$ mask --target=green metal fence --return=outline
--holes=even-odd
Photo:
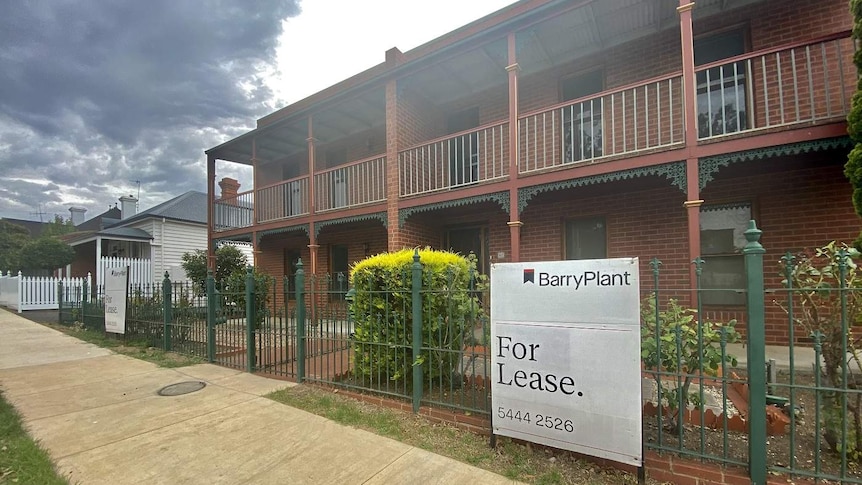
[[[846,483],[862,483],[862,361],[856,351],[861,333],[855,331],[862,318],[862,272],[856,268],[857,251],[835,243],[797,254],[769,255],[760,244],[760,233],[752,221],[745,235],[747,243],[739,257],[744,260],[743,281],[717,290],[709,266],[728,267],[718,256],[693,260],[696,285],[687,285],[689,272],[682,266],[664,267],[656,258],[648,263],[652,277],[642,281],[643,436],[645,449],[749,469],[752,484],[764,484],[770,474]],[[217,285],[211,274],[203,288],[169,282],[133,289],[128,310],[127,338],[143,338],[163,348],[207,357],[209,361],[248,371],[318,383],[386,396],[419,406],[430,405],[487,416],[490,402],[490,356],[487,294],[477,287],[432,289],[424,285],[424,268],[416,256],[411,269],[362,294],[348,290],[346,275],[306,275],[300,261],[297,274],[279,280],[256,278],[250,269],[243,281]],[[92,328],[105,328],[100,293],[81,288],[61,291],[60,322],[79,321]],[[788,366],[767,362],[765,340],[767,314],[774,331],[786,331]],[[469,311],[457,313],[445,307],[431,310],[430,301],[467,302]],[[735,301],[736,307],[715,306],[715,301]]]

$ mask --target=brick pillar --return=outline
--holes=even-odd
[[[398,123],[398,88],[396,79],[390,79],[386,85],[386,104],[385,108],[386,124],[386,183],[387,205],[387,234],[388,250],[393,251],[401,249],[403,242],[401,236],[401,229],[399,225],[399,176],[398,153],[399,148]],[[394,65],[398,63],[402,54],[396,47],[386,51],[386,63]]]

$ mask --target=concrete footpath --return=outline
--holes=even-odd
[[[22,416],[29,433],[47,449],[62,475],[72,483],[93,484],[246,484],[324,484],[453,483],[490,484],[515,483],[507,478],[372,433],[350,428],[260,396],[294,384],[207,364],[169,370],[88,344],[0,309],[0,389]],[[170,398],[157,395],[157,391],[167,385],[196,379],[207,383],[203,390]]]

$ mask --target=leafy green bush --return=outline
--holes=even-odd
[[[658,312],[659,322],[656,330],[656,296],[652,294],[643,300],[641,313],[642,351],[641,357],[646,369],[650,370],[684,374],[682,385],[668,388],[661,384],[662,393],[667,399],[668,408],[675,413],[669,425],[673,429],[680,425],[678,409],[681,402],[683,406],[694,405],[699,407],[703,405],[699,400],[699,393],[689,393],[691,382],[703,368],[704,374],[716,375],[724,363],[737,366],[737,359],[731,355],[722,355],[720,344],[723,332],[727,343],[733,343],[739,340],[739,335],[735,328],[736,321],[732,320],[725,325],[696,319],[697,310],[684,308],[673,298],[669,299],[664,309]]]
[[[462,346],[472,333],[475,324],[482,315],[481,305],[471,288],[477,274],[475,261],[450,252],[426,249],[418,251],[422,267],[422,351],[420,355],[412,355],[412,268],[414,251],[408,249],[397,252],[380,254],[358,262],[352,269],[351,276],[355,291],[350,310],[354,323],[354,367],[359,377],[403,382],[412,387],[412,365],[422,365],[425,381],[449,384],[457,375]]]
[[[268,315],[268,306],[270,299],[271,278],[254,266],[252,273],[254,279],[255,301],[255,328],[259,328]],[[235,272],[229,275],[224,282],[224,290],[223,294],[229,304],[235,304],[238,310],[245,314],[246,304],[246,280],[247,270]]]
[[[792,300],[786,302],[776,301],[777,305],[790,314],[790,301],[795,324],[800,326],[820,342],[822,349],[820,371],[827,381],[824,385],[835,389],[855,389],[862,374],[862,358],[859,339],[853,336],[854,327],[862,323],[862,273],[856,263],[860,257],[860,251],[846,244],[833,241],[822,247],[802,252],[789,259],[785,257],[782,262],[785,286],[792,287]],[[834,451],[840,452],[845,445],[841,440],[845,419],[847,423],[846,443],[847,455],[852,459],[862,462],[862,403],[854,392],[848,396],[846,407],[842,404],[841,392],[824,391],[820,409],[827,442]]]

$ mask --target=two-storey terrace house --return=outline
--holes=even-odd
[[[845,119],[857,77],[852,61],[851,18],[846,0],[523,0],[407,52],[387,50],[385,62],[260,119],[255,129],[208,151],[211,249],[219,239],[244,238],[254,244],[257,265],[276,277],[293,273],[298,258],[314,273],[346,272],[350,263],[376,252],[424,245],[476,253],[482,272],[493,262],[639,256],[643,282],[651,281],[650,258],[660,258],[665,285],[690,289],[695,276],[690,261],[702,255],[707,261],[701,277],[704,287],[722,290],[703,293],[707,310],[722,318],[742,315],[742,232],[753,217],[764,231],[767,274],[778,274],[778,258],[785,252],[856,237],[859,227],[842,169],[849,146]],[[216,159],[254,166],[254,188],[215,193]],[[768,342],[786,341],[786,321],[776,308],[767,329]],[[294,66],[298,75],[313,75],[314,66]]]

